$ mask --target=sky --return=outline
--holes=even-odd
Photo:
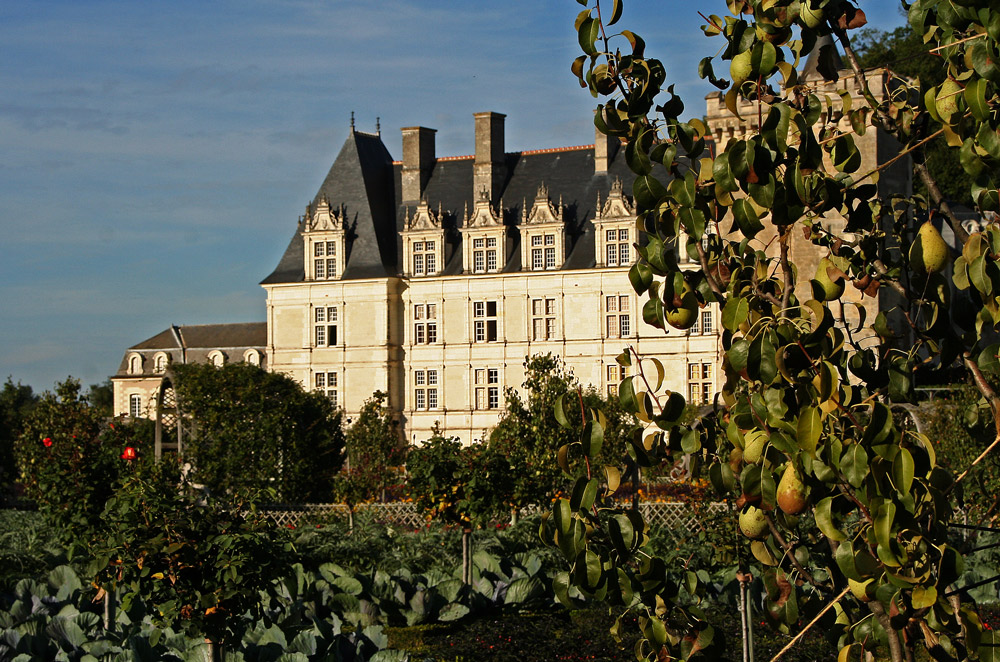
[[[0,375],[44,391],[71,374],[88,386],[116,373],[125,349],[172,325],[264,321],[266,296],[259,283],[276,266],[308,201],[314,196],[349,132],[352,110],[358,130],[373,132],[379,120],[383,139],[394,159],[401,156],[400,127],[420,125],[435,128],[438,157],[473,153],[473,112],[494,111],[506,114],[506,150],[513,151],[593,143],[593,98],[577,84],[569,65],[579,52],[573,21],[582,7],[571,0],[369,0],[174,0],[167,2],[124,0],[7,0],[0,4]],[[661,58],[690,114],[701,116],[709,86],[697,76],[697,61],[720,50],[723,40],[702,35],[699,9],[723,15],[726,3],[627,0],[620,26],[644,37],[649,55]],[[890,30],[904,21],[891,0],[860,0],[872,26]]]

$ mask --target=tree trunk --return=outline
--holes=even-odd
[[[471,584],[472,576],[471,534],[472,532],[471,528],[463,528],[462,535],[462,580],[463,584],[467,585]]]
[[[111,592],[105,592],[104,599],[104,606],[103,623],[105,631],[110,631],[115,621],[115,612],[116,602]]]
[[[519,518],[519,510],[516,506],[511,508],[511,515],[510,524],[512,527],[517,525]]]
[[[348,513],[348,517],[349,533],[353,533],[354,525],[354,509],[349,506]]]
[[[219,642],[215,642],[207,638],[205,640],[207,656],[207,662],[223,662],[223,645]]]

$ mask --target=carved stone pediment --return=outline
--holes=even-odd
[[[405,229],[409,231],[428,230],[437,230],[441,228],[441,219],[442,215],[440,207],[437,212],[431,210],[426,200],[421,200],[417,206],[411,218],[407,207],[404,225]]]
[[[539,186],[537,194],[530,211],[527,210],[526,204],[522,206],[522,222],[525,224],[559,224],[563,223],[563,206],[561,196],[558,206],[554,206],[551,201],[548,194],[548,189],[544,183]]]
[[[616,179],[612,184],[608,197],[602,208],[599,193],[598,198],[597,207],[599,211],[599,218],[603,220],[610,219],[620,219],[633,217],[635,213],[634,206],[624,194],[621,179]]]
[[[317,203],[315,210],[307,206],[305,220],[305,228],[307,232],[318,231],[343,231],[343,224],[341,216],[338,212],[332,209],[327,198],[325,197]]]
[[[468,228],[479,228],[501,226],[503,225],[502,218],[494,209],[490,201],[489,192],[484,188],[480,192],[470,217],[467,208],[463,221],[463,227]]]

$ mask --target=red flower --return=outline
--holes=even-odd
[[[137,456],[136,450],[130,446],[126,446],[120,458],[130,461],[135,460]]]
[[[291,524],[287,524],[286,527],[286,528],[290,529],[294,529],[296,528],[295,525]]]
[[[47,437],[42,440],[43,446],[47,448],[52,446],[53,443],[51,437]]]

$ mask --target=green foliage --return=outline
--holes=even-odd
[[[233,363],[219,367],[209,364],[189,364],[172,366],[176,375],[175,388],[184,414],[194,422],[195,434],[185,441],[185,459],[194,465],[193,479],[218,494],[273,488],[279,499],[290,502],[322,501],[329,498],[334,477],[341,466],[344,446],[341,415],[322,394],[304,391],[298,383],[286,375],[269,372],[247,363]]]
[[[349,504],[354,504],[373,500],[386,501],[386,489],[394,484],[397,468],[403,464],[405,457],[405,448],[402,444],[398,423],[392,413],[384,404],[387,396],[384,392],[376,391],[363,405],[357,419],[351,425],[346,436],[346,440],[349,463],[349,472],[338,480],[337,494]]]
[[[502,516],[509,508],[511,490],[507,459],[492,451],[485,443],[464,447],[457,438],[444,438],[436,427],[433,436],[421,445],[410,449],[407,459],[408,488],[410,496],[419,509],[428,516],[444,522],[470,528],[484,525]]]
[[[113,385],[109,377],[104,382],[90,385],[86,397],[87,402],[103,417],[113,417],[114,395]]]
[[[58,532],[63,542],[86,539],[97,525],[106,500],[110,497],[129,462],[122,457],[125,448],[130,447],[136,451],[139,463],[152,463],[152,436],[150,426],[107,421],[81,397],[79,381],[70,378],[57,385],[56,393],[45,392],[24,418],[22,431],[14,448],[25,496],[35,502],[46,521]]]
[[[872,28],[864,28],[855,40],[860,65],[865,68],[888,66],[895,74],[916,79],[924,90],[940,85],[947,77],[947,70],[941,66],[941,58],[929,52],[927,46],[912,25],[907,24],[889,32]],[[928,170],[947,199],[969,206],[973,204],[971,194],[972,178],[960,168],[955,168],[955,159],[945,138],[938,138],[923,147],[924,156]],[[927,195],[926,187],[918,176],[914,176],[914,187],[919,194]]]
[[[291,548],[285,537],[256,510],[254,501],[243,498],[202,500],[178,485],[179,471],[165,462],[147,471],[134,471],[108,501],[103,513],[104,526],[92,543],[88,573],[103,591],[119,594],[123,611],[129,612],[140,603],[152,611],[153,625],[173,628],[196,637],[206,637],[215,642],[233,643],[241,639],[247,613],[251,621],[262,615],[260,592],[271,591],[273,581],[287,569],[281,558]]]
[[[32,511],[10,510],[0,510],[0,594],[11,592],[19,580],[35,578],[42,575],[56,566],[65,563],[65,555],[59,545],[55,530],[47,526],[39,513]]]
[[[522,386],[524,399],[516,389],[508,388],[505,392],[505,407],[498,423],[489,436],[489,451],[507,459],[512,489],[509,500],[512,506],[547,505],[555,493],[567,490],[569,486],[556,461],[559,449],[579,437],[582,427],[581,411],[601,410],[605,421],[602,460],[620,457],[625,447],[624,439],[629,427],[622,409],[614,402],[609,402],[594,388],[582,389],[575,378],[567,372],[561,359],[548,354],[528,357],[524,360],[525,380]],[[557,403],[561,405],[568,427],[559,424],[551,415]]]
[[[941,465],[932,440],[895,417],[896,406],[912,402],[921,377],[965,370],[976,386],[994,438],[1000,439],[1000,399],[985,375],[1000,371],[995,334],[1000,324],[1000,230],[994,225],[970,235],[945,209],[934,185],[927,186],[930,199],[878,190],[879,173],[891,163],[863,165],[860,137],[873,130],[892,138],[920,164],[927,142],[940,135],[950,147],[948,169],[968,175],[969,196],[981,213],[1000,210],[1000,124],[999,11],[982,3],[926,0],[903,5],[924,49],[937,51],[942,78],[917,84],[884,71],[868,77],[850,55],[850,33],[865,24],[865,14],[846,0],[729,0],[727,17],[709,15],[703,32],[723,44],[701,62],[698,72],[724,92],[725,107],[742,122],[741,109],[754,108],[759,123],[727,143],[709,145],[709,130],[701,120],[682,121],[684,103],[672,92],[663,63],[647,55],[644,40],[628,30],[613,33],[623,3],[595,2],[575,22],[582,51],[572,70],[595,97],[607,96],[594,117],[599,130],[625,140],[641,237],[629,278],[637,293],[646,297],[642,317],[654,327],[682,326],[693,306],[717,306],[721,312],[724,385],[716,410],[687,425],[681,421],[684,398],[663,388],[663,362],[629,353],[618,360],[632,369],[619,389],[622,405],[643,424],[628,452],[641,466],[686,456],[706,468],[716,488],[743,515],[736,557],[741,578],[760,577],[767,622],[780,633],[789,633],[833,602],[820,624],[835,642],[841,660],[867,652],[901,662],[925,648],[938,660],[975,658],[985,638],[978,615],[961,590],[970,577],[948,530],[961,480]],[[588,414],[589,425],[574,443],[586,460],[562,466],[576,481],[569,498],[557,500],[541,534],[564,554],[571,570],[553,581],[561,600],[573,605],[580,595],[608,601],[637,615],[643,641],[639,658],[716,659],[723,655],[721,634],[705,615],[711,576],[705,568],[674,568],[649,554],[648,531],[639,513],[611,502],[621,472],[597,464],[600,417]],[[820,93],[815,80],[800,80],[794,67],[828,35],[845,48],[861,98],[844,89]],[[915,216],[940,211],[958,241],[951,249],[933,225],[914,226]],[[839,77],[831,49],[819,50],[818,72],[830,82]],[[804,251],[823,260],[812,281],[793,261]],[[728,67],[732,83],[714,75],[716,58]]]
[[[15,441],[21,434],[24,420],[31,409],[39,401],[31,387],[20,383],[14,384],[9,375],[0,392],[0,502],[3,501],[8,484],[16,478],[14,449]]]

